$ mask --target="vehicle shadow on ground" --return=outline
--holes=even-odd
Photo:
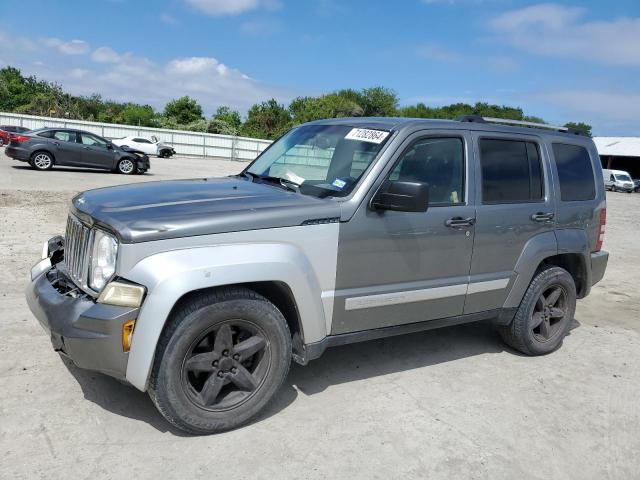
[[[305,395],[321,393],[331,386],[378,377],[479,355],[506,352],[512,355],[523,355],[504,344],[490,322],[479,322],[337,347],[328,349],[321,358],[304,367],[293,363],[284,385],[268,408],[251,423],[257,423],[279,413],[295,401],[299,392]],[[85,398],[112,413],[147,423],[162,432],[169,432],[177,436],[191,436],[170,425],[157,410],[147,394],[105,375],[80,369],[68,360],[64,360],[65,365],[81,386]],[[580,322],[574,320],[570,330],[580,327]]]
[[[190,435],[174,427],[163,418],[154,405],[147,393],[142,392],[135,388],[106,375],[81,369],[75,366],[71,360],[60,357],[64,365],[73,376],[81,387],[84,397],[109,412],[149,424],[160,432],[169,432],[177,436],[186,437]],[[297,391],[290,385],[284,385],[268,410],[255,421],[260,421],[278,413],[292,403],[297,396]]]
[[[55,166],[52,169],[43,173],[52,172],[64,172],[87,173],[103,174],[116,175],[120,175],[126,177],[129,175],[123,175],[113,171],[109,170],[99,169],[95,169],[79,167],[59,167]],[[13,165],[11,168],[18,170],[32,170],[38,173],[42,173],[27,165]],[[144,173],[144,176],[152,176],[154,174],[148,171]]]

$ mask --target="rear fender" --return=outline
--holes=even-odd
[[[516,276],[515,280],[503,307],[506,308],[513,308],[518,307],[540,263],[545,259],[558,253],[558,245],[554,232],[550,231],[536,235],[528,240],[523,249],[514,269]]]

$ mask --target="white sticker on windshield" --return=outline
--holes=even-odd
[[[389,134],[389,132],[385,131],[369,129],[357,128],[353,128],[345,137],[345,139],[362,141],[367,142],[378,144],[382,143],[386,138]]]
[[[294,172],[288,171],[282,176],[287,179],[299,185],[303,184],[306,180],[304,178],[297,175]]]

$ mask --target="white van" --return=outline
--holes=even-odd
[[[606,189],[614,191],[624,191],[631,194],[634,190],[634,183],[628,172],[620,170],[615,170],[603,169],[603,176]]]

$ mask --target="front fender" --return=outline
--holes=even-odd
[[[162,252],[143,259],[126,274],[127,279],[145,286],[148,292],[136,323],[125,378],[139,390],[145,390],[152,365],[157,343],[172,308],[183,295],[195,290],[241,283],[263,281],[278,281],[287,284],[295,297],[303,325],[304,339],[306,343],[319,341],[326,336],[326,322],[320,293],[321,288],[308,259],[300,249],[290,244],[268,243],[254,243],[248,244],[209,246]]]

